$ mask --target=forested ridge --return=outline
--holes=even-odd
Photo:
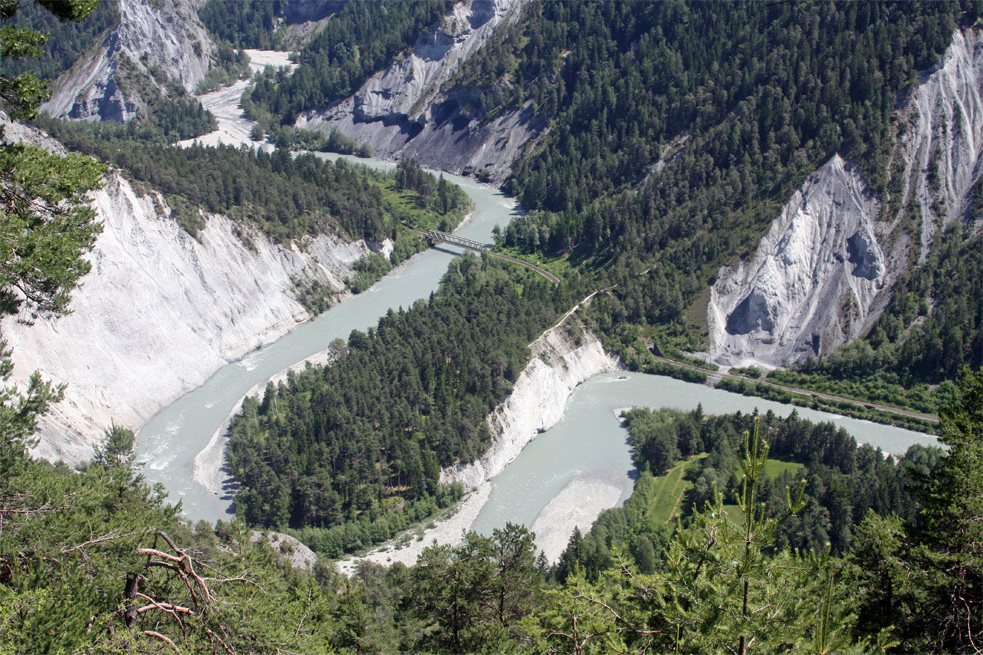
[[[13,76],[30,71],[42,79],[53,80],[68,69],[97,42],[97,38],[105,32],[119,25],[119,0],[100,0],[86,20],[80,22],[64,21],[32,2],[21,3],[15,14],[3,22],[3,27],[14,26],[48,35],[41,49],[43,53],[40,57],[0,57],[0,73]]]
[[[280,0],[242,0],[233,3],[222,0],[207,0],[198,11],[199,18],[213,36],[223,42],[236,48],[269,49],[277,49],[280,44],[274,32],[278,17],[285,3]]]
[[[586,539],[577,534],[557,567],[537,556],[531,533],[511,524],[487,537],[469,533],[460,545],[427,547],[416,566],[361,564],[349,580],[319,562],[311,571],[290,569],[285,560],[293,545],[274,551],[240,522],[188,525],[140,477],[132,458],[133,433],[117,426],[108,429],[92,463],[78,471],[30,459],[22,441],[5,436],[0,483],[0,646],[12,652],[131,652],[378,653],[559,652],[587,654],[629,651],[640,653],[771,652],[969,652],[982,633],[973,621],[983,604],[975,592],[982,581],[980,427],[983,423],[983,374],[966,372],[941,414],[947,455],[910,453],[900,465],[838,436],[822,445],[830,429],[793,418],[683,414],[638,414],[632,420],[639,431],[659,440],[645,423],[676,430],[676,444],[692,441],[691,432],[720,435],[737,467],[738,490],[715,495],[690,518],[657,527],[645,522],[651,472],[645,472],[624,509],[608,511]],[[837,483],[839,471],[882,470],[862,488],[875,490],[904,470],[906,489],[920,510],[911,518],[867,512],[856,524],[849,548],[842,553],[788,551],[781,535],[813,502],[795,482],[786,496],[783,476],[769,481],[763,471],[778,449],[783,457],[809,459],[806,490],[828,479],[841,500],[857,489]],[[589,554],[599,538],[606,548],[603,562]],[[838,506],[814,496],[825,511]],[[812,435],[805,444],[790,440],[802,434]],[[769,508],[764,516],[755,512],[760,502]]]
[[[963,368],[957,382],[951,378],[978,335],[979,244],[957,229],[942,235],[932,270],[916,269],[869,340],[809,369],[832,378],[885,375],[900,384],[937,382],[930,356],[946,363],[939,443],[949,450],[914,449],[898,462],[832,428],[791,417],[640,411],[629,414],[640,481],[627,507],[608,511],[588,535],[576,534],[556,567],[537,554],[528,530],[511,524],[487,537],[469,533],[459,545],[428,547],[415,567],[362,564],[345,580],[323,563],[299,572],[251,533],[248,525],[284,526],[331,556],[375,542],[456,499],[461,490],[438,485],[439,468],[481,454],[490,436],[483,419],[506,395],[529,355],[527,345],[574,303],[604,284],[590,311],[591,324],[629,359],[652,338],[675,347],[699,344],[686,312],[719,263],[747,252],[790,190],[836,146],[859,161],[876,189],[891,130],[888,110],[943,48],[954,24],[978,18],[981,4],[748,3],[732,7],[753,30],[708,3],[614,3],[542,2],[516,29],[512,57],[479,73],[513,84],[517,102],[533,98],[555,125],[511,183],[540,209],[515,223],[502,242],[526,252],[568,259],[570,279],[556,288],[532,273],[486,257],[455,260],[439,292],[334,345],[339,361],[271,385],[233,420],[229,462],[241,482],[235,522],[191,525],[140,477],[129,429],[109,426],[91,463],[76,470],[30,459],[36,423],[61,390],[35,376],[26,391],[5,384],[0,396],[0,652],[447,653],[963,652],[979,651],[983,605],[983,372]],[[226,149],[185,151],[97,140],[79,131],[78,145],[166,192],[193,217],[198,206],[253,218],[267,233],[285,241],[324,224],[303,202],[361,212],[347,229],[389,235],[402,215],[447,222],[449,186],[406,161],[387,182],[355,168]],[[103,167],[80,156],[62,158],[29,146],[0,145],[4,193],[0,219],[10,251],[0,263],[0,316],[64,313],[98,229],[83,197],[97,186]],[[683,135],[657,116],[635,142],[630,119],[587,120],[632,80],[631,58],[666,45],[645,83],[660,91],[654,106],[699,128]],[[689,485],[675,521],[651,519],[657,474],[682,470]],[[338,51],[324,57],[340,88],[363,73],[343,61],[363,53]],[[394,43],[411,41],[410,17],[370,24],[358,39],[399,26]],[[10,380],[10,351],[0,342],[0,376]],[[538,71],[524,47],[553,52]],[[661,171],[647,169],[657,153],[678,158]],[[268,186],[257,192],[235,187],[238,175]],[[336,181],[355,184],[333,196],[317,195]],[[179,181],[177,171],[198,165],[195,179]],[[384,5],[402,13],[438,5]],[[550,27],[535,42],[534,21]],[[702,62],[703,48],[721,59]]]
[[[283,124],[293,124],[301,111],[322,107],[351,95],[374,73],[386,66],[399,54],[408,48],[429,28],[436,24],[454,5],[453,0],[417,0],[413,2],[394,0],[378,0],[374,2],[349,2],[336,13],[321,31],[299,51],[298,67],[290,74],[280,71],[261,77],[247,94],[251,103],[263,111],[280,117]]]
[[[454,228],[470,207],[470,202],[462,190],[421,170],[414,162],[402,163],[400,171],[413,167],[416,172],[411,184],[393,174],[376,173],[365,167],[341,161],[333,163],[308,153],[296,156],[283,149],[269,153],[230,146],[178,148],[125,138],[105,138],[89,129],[51,121],[45,123],[51,134],[69,148],[93,156],[122,170],[129,177],[163,193],[168,198],[185,227],[193,234],[204,225],[198,209],[252,222],[273,239],[285,241],[319,233],[342,233],[352,239],[380,240],[397,237],[400,220],[426,227]]]
[[[613,290],[592,307],[595,325],[627,360],[643,347],[640,336],[667,349],[705,350],[705,293],[722,265],[748,258],[784,202],[806,177],[837,153],[858,164],[868,186],[878,197],[900,197],[901,173],[888,171],[892,159],[897,166],[900,128],[896,115],[924,71],[934,67],[957,25],[973,25],[981,15],[981,3],[735,3],[722,13],[711,3],[657,2],[535,2],[512,27],[470,60],[451,85],[484,87],[490,105],[504,108],[526,102],[551,119],[549,131],[528,155],[518,161],[506,185],[532,211],[511,223],[501,242],[508,247],[543,257],[563,258]],[[933,244],[937,264],[917,267],[868,339],[880,362],[872,367],[891,382],[905,387],[950,379],[963,364],[983,364],[978,269],[979,240],[956,228]],[[951,274],[944,283],[933,277],[943,261]],[[906,406],[906,394],[900,390],[891,401]],[[872,381],[858,372],[849,375],[860,384]],[[899,210],[894,200],[884,212]]]
[[[888,456],[878,448],[856,442],[845,430],[827,422],[818,424],[799,418],[795,412],[784,418],[756,412],[717,416],[705,415],[700,407],[693,411],[633,409],[624,414],[630,434],[634,463],[642,474],[625,506],[603,511],[588,534],[575,534],[552,574],[562,581],[579,569],[593,581],[616,561],[618,551],[628,551],[644,571],[650,573],[662,558],[676,519],[688,517],[712,502],[719,491],[730,516],[736,512],[735,502],[741,490],[742,472],[740,463],[744,432],[753,430],[760,420],[760,433],[769,446],[769,457],[783,464],[779,473],[763,477],[757,495],[772,516],[778,514],[786,500],[786,489],[795,488],[805,479],[802,510],[778,527],[769,551],[774,553],[786,549],[820,552],[828,547],[839,557],[851,552],[855,532],[869,512],[915,522],[921,509],[915,490],[916,481],[938,469],[944,453],[939,449],[913,445],[903,457]],[[674,497],[656,481],[682,462],[686,462],[683,483],[673,487],[678,496]],[[667,516],[665,502],[676,503]]]

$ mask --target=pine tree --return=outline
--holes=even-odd
[[[917,525],[870,514],[859,528],[853,555],[852,585],[857,591],[861,628],[868,631],[887,628],[906,652],[978,652],[983,641],[983,526],[983,371],[964,370],[954,392],[939,414],[941,428],[940,441],[950,448],[941,466],[921,487],[921,498],[924,508]]]

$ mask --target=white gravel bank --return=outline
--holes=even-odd
[[[491,490],[491,482],[485,482],[470,492],[458,505],[454,514],[424,531],[421,537],[413,537],[410,542],[403,546],[396,546],[400,538],[388,543],[362,557],[354,557],[338,561],[336,565],[337,570],[346,575],[352,575],[358,562],[364,560],[388,566],[396,562],[400,562],[409,566],[414,565],[424,549],[435,544],[442,545],[446,544],[455,545],[460,543],[487,501]]]
[[[622,487],[604,481],[585,478],[573,478],[547,505],[538,515],[531,528],[536,535],[536,545],[551,563],[556,563],[567,545],[570,536],[577,527],[585,534],[602,511],[617,505],[622,493]]]
[[[197,96],[203,107],[215,115],[219,127],[215,131],[198,137],[182,141],[177,144],[186,147],[196,143],[206,146],[215,146],[221,144],[238,146],[244,144],[252,146],[261,145],[251,140],[250,133],[254,123],[243,116],[240,104],[241,97],[251,80],[240,80],[234,84],[209,93]],[[266,66],[295,68],[295,64],[290,62],[288,52],[255,50],[247,49],[246,53],[250,56],[250,68],[253,73],[262,72]]]

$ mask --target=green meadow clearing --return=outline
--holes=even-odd
[[[654,478],[655,494],[649,506],[646,516],[650,524],[670,523],[676,516],[686,493],[694,483],[686,477],[687,471],[696,468],[698,462],[708,455],[704,453],[676,463],[665,475]],[[798,463],[768,458],[764,471],[765,475],[773,480],[786,471],[793,473],[803,466]],[[737,505],[724,505],[725,512],[734,517],[738,512]]]

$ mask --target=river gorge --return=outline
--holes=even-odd
[[[479,464],[445,471],[445,479],[459,479],[476,491],[463,502],[457,517],[428,531],[404,550],[383,549],[373,556],[377,561],[414,561],[421,548],[433,540],[456,541],[464,528],[487,533],[509,521],[531,526],[537,533],[539,546],[552,559],[557,558],[575,525],[585,530],[603,509],[623,502],[631,493],[634,475],[626,433],[616,415],[618,409],[633,406],[695,408],[699,402],[708,413],[761,410],[786,415],[793,407],[662,377],[614,371],[617,363],[601,351],[599,343],[592,339],[576,348],[559,345],[558,359],[535,357],[517,382],[511,399],[498,408],[497,442]],[[205,384],[159,412],[138,432],[137,453],[148,481],[163,483],[172,501],[180,500],[188,519],[213,521],[232,517],[231,482],[224,479],[221,462],[226,420],[246,395],[260,389],[271,379],[305,360],[322,361],[331,341],[372,326],[387,310],[408,306],[436,290],[450,260],[459,255],[458,249],[446,245],[415,255],[368,290],[341,303],[270,344],[217,371]],[[500,191],[467,178],[444,175],[467,191],[476,206],[473,214],[454,234],[488,244],[494,225],[504,226],[521,209]],[[912,443],[934,444],[935,438],[909,431],[799,408],[799,415],[815,420],[833,420],[859,439],[891,453],[903,453]],[[393,164],[368,160],[373,167],[386,168]],[[556,353],[559,344],[553,343],[546,349]]]

